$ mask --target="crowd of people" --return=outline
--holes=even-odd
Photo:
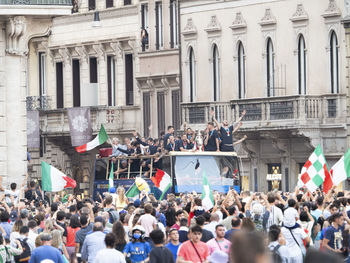
[[[123,145],[117,137],[111,139],[112,151],[111,158],[113,165],[114,175],[120,178],[135,177],[139,172],[141,166],[144,178],[149,176],[151,171],[158,169],[162,169],[162,157],[172,151],[193,152],[200,150],[215,152],[234,152],[234,146],[244,141],[248,136],[244,136],[238,140],[234,140],[234,134],[243,125],[242,120],[247,111],[243,111],[241,116],[236,123],[230,125],[228,121],[224,119],[223,123],[219,123],[215,117],[215,112],[211,109],[210,114],[212,118],[212,122],[208,122],[205,131],[200,131],[203,136],[199,139],[203,142],[202,146],[197,145],[196,136],[196,132],[189,127],[185,122],[183,132],[176,137],[173,125],[168,126],[166,133],[162,133],[159,139],[140,137],[136,130],[131,138],[125,136]],[[143,156],[152,156],[152,158],[139,158]],[[122,159],[126,156],[132,157]],[[119,163],[117,160],[119,156]]]
[[[0,196],[0,262],[65,262],[111,263],[131,262],[172,263],[199,262],[266,263],[289,262],[293,263],[310,262],[349,262],[350,192],[333,189],[326,195],[319,190],[313,193],[298,188],[292,193],[276,191],[265,194],[246,191],[239,194],[233,189],[226,194],[213,191],[215,206],[206,212],[202,205],[201,196],[194,192],[190,193],[168,194],[165,200],[159,201],[151,194],[142,192],[136,199],[127,198],[123,187],[111,189],[97,200],[89,198],[81,199],[73,194],[59,193],[49,199],[32,180],[25,190],[25,183],[18,188],[13,182],[8,189],[0,188],[4,192]]]

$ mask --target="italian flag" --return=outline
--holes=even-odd
[[[114,188],[114,177],[113,168],[114,170],[113,165],[113,161],[111,161],[111,167],[109,179],[109,184],[108,189],[110,190],[113,186]]]
[[[341,159],[331,168],[330,173],[333,185],[337,186],[338,185],[345,180],[350,177],[350,148]]]
[[[127,196],[125,197],[132,198],[133,198],[139,195],[140,193],[140,191],[135,183],[133,183],[133,184],[128,190],[125,195]]]
[[[83,145],[76,147],[76,151],[80,153],[82,153],[93,149],[107,141],[108,137],[108,136],[102,124],[101,127],[101,128],[97,136],[91,141]]]
[[[319,187],[326,181],[327,183],[329,176],[328,166],[327,164],[322,150],[320,145],[318,145],[310,156],[308,160],[304,165],[302,169],[300,178],[298,182],[298,186],[304,186],[308,188],[310,192],[314,192]]]
[[[207,211],[211,209],[214,205],[214,201],[211,189],[209,184],[208,179],[205,173],[205,171],[203,171],[203,183],[202,200],[202,205],[205,211]]]
[[[172,185],[171,178],[167,173],[159,169],[157,169],[157,171],[154,177],[151,178],[151,179],[154,184],[162,193],[160,197],[160,200],[162,200],[164,196],[164,195]]]
[[[72,179],[54,167],[43,161],[41,161],[41,167],[42,185],[42,189],[43,191],[52,192],[57,192],[61,191],[66,188],[75,188],[76,186],[76,181]]]

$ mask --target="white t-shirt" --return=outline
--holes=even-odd
[[[302,263],[303,261],[303,252],[305,255],[305,247],[303,243],[303,240],[308,237],[304,230],[300,228],[296,228],[291,230],[294,236],[294,237],[292,235],[289,229],[282,227],[281,230],[282,233],[285,238],[286,241],[286,245],[289,249],[290,255],[295,261],[293,262],[298,263]],[[294,238],[296,239],[298,243],[297,245],[295,241]]]
[[[126,263],[124,255],[122,253],[115,249],[105,248],[106,249],[99,250],[95,258],[95,263]]]
[[[20,191],[18,190],[13,191],[11,190],[6,189],[4,192],[5,194],[5,199],[6,203],[10,203],[12,202],[10,197],[13,196],[14,198],[14,203],[16,204],[18,201],[18,199]]]
[[[155,217],[150,214],[144,214],[139,218],[138,222],[145,230],[145,236],[148,237],[149,237],[150,232],[152,232],[154,228],[153,226],[157,224],[157,221]]]

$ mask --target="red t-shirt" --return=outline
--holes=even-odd
[[[76,232],[80,230],[80,228],[79,227],[75,228],[73,228],[69,226],[67,229],[67,242],[66,246],[69,247],[74,247],[75,245],[75,238]]]
[[[203,242],[193,243],[189,240],[183,243],[180,247],[178,251],[178,256],[182,257],[185,261],[191,261],[194,263],[204,262],[207,258],[209,255],[209,250],[207,245]],[[198,253],[200,255],[200,259],[198,255]]]

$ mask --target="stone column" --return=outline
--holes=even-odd
[[[118,43],[113,43],[111,44],[116,53],[115,60],[116,87],[116,106],[123,106],[126,104],[125,91],[125,66],[124,53],[120,42],[116,42]]]
[[[162,7],[163,5],[163,33],[164,49],[169,49],[170,47],[170,0],[163,0]]]
[[[149,51],[153,51],[157,48],[155,46],[156,40],[156,31],[155,24],[156,26],[155,17],[155,2],[153,1],[149,1],[148,15],[149,27],[148,33],[149,35]]]
[[[7,146],[6,142],[7,138],[6,119],[6,101],[5,74],[5,63],[4,61],[6,45],[5,40],[6,39],[5,32],[2,28],[6,25],[4,24],[0,23],[0,176],[3,177],[7,175]]]
[[[98,105],[108,105],[108,93],[107,72],[107,60],[102,45],[95,45],[92,47],[96,50],[97,56],[98,68],[97,73],[98,71],[98,92],[99,96],[98,101]]]
[[[348,15],[343,19],[342,23],[343,23],[345,29],[346,51],[346,78],[348,82],[346,88],[347,97],[346,101],[347,113],[347,148],[349,148],[350,146],[350,14],[346,14]],[[345,1],[348,3],[347,8],[349,7],[349,1]]]
[[[6,90],[5,96],[4,111],[6,111],[6,117],[4,122],[6,129],[5,131],[6,139],[3,135],[3,140],[0,145],[6,145],[5,155],[0,157],[0,163],[5,161],[5,171],[0,171],[4,176],[4,184],[5,188],[9,183],[14,182],[21,184],[23,179],[23,175],[27,172],[27,167],[26,154],[27,150],[26,125],[26,73],[27,49],[23,42],[23,36],[26,32],[27,21],[24,16],[9,17],[6,30],[7,44],[6,53],[4,57],[4,65],[3,78]]]
[[[62,56],[64,65],[62,66],[64,67],[63,72],[63,76],[64,102],[64,107],[66,108],[73,107],[73,95],[72,74],[72,59],[68,50],[69,49],[60,49],[59,52]]]

